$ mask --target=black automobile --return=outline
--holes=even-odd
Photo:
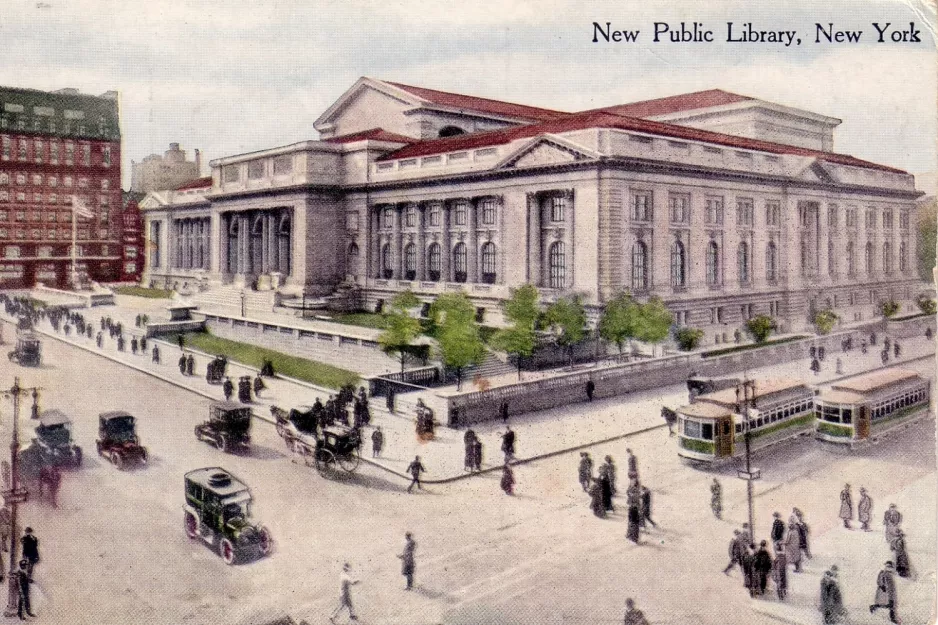
[[[212,402],[209,409],[209,420],[195,426],[195,435],[198,440],[208,442],[225,452],[233,452],[237,450],[247,450],[250,446],[250,430],[252,415],[251,408],[236,402]]]
[[[14,350],[8,353],[8,357],[10,361],[24,366],[33,367],[37,367],[41,366],[42,359],[41,348],[41,341],[37,335],[32,332],[20,332],[17,337],[17,342]]]
[[[71,420],[62,412],[54,409],[43,412],[40,416],[40,423],[35,429],[36,436],[33,440],[33,445],[38,449],[41,460],[46,465],[78,467],[82,462],[82,451],[80,447],[72,443]]]
[[[111,411],[99,414],[99,433],[96,443],[98,455],[106,458],[120,470],[131,464],[146,464],[148,460],[148,453],[146,448],[142,446],[136,432],[136,418],[125,411]]]

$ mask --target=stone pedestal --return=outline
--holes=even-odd
[[[271,281],[271,276],[267,274],[261,274],[257,276],[256,285],[256,291],[267,291],[272,289]]]
[[[172,305],[167,308],[170,315],[170,321],[187,321],[192,319],[191,313],[199,308],[198,306],[192,305]]]

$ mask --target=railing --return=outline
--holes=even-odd
[[[441,383],[441,377],[439,369],[434,366],[429,366],[383,375],[368,379],[369,385],[369,391],[372,396],[386,396],[390,388],[396,393],[422,390]]]

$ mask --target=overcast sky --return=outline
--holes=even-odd
[[[936,52],[933,9],[920,0],[803,0],[615,1],[552,0],[522,3],[505,0],[442,1],[205,0],[4,0],[0,25],[0,84],[43,89],[74,87],[95,95],[111,89],[120,91],[125,185],[129,186],[130,162],[164,150],[174,140],[188,150],[200,148],[207,159],[317,138],[312,122],[361,75],[556,109],[573,111],[716,87],[842,118],[835,135],[835,150],[914,172],[936,172]],[[708,44],[651,43],[653,22],[700,23],[715,33],[716,42]],[[803,45],[726,43],[726,22],[751,23],[758,30],[796,30]],[[592,44],[593,21],[641,31],[638,43]],[[814,44],[816,23],[863,32],[859,44]],[[912,21],[920,32],[921,43],[877,43],[873,22],[908,30]]]

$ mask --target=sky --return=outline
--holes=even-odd
[[[938,69],[932,0],[668,0],[627,1],[545,0],[534,2],[493,0],[453,3],[437,0],[150,0],[146,3],[121,0],[4,0],[0,27],[0,85],[52,90],[72,86],[86,93],[120,92],[124,187],[129,187],[131,161],[166,150],[171,141],[188,150],[202,149],[202,161],[317,138],[313,121],[361,75],[560,110],[574,111],[717,87],[843,119],[835,134],[835,150],[916,173],[938,172],[936,101]],[[802,46],[725,42],[729,21],[739,28],[750,22],[756,30],[796,30]],[[697,22],[715,33],[714,43],[651,42],[655,21],[677,28]],[[620,30],[641,30],[637,43],[593,43],[593,21]],[[859,43],[815,43],[816,22],[840,30],[863,30]],[[874,22],[900,32],[913,22],[922,42],[878,43]]]

